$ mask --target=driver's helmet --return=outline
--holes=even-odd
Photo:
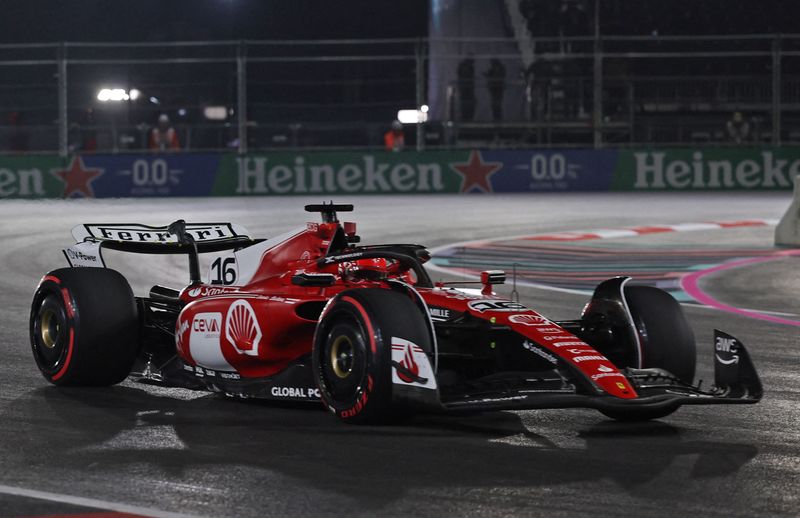
[[[369,258],[367,259],[362,259],[354,261],[354,269],[361,270],[368,270],[381,272],[385,272],[389,264],[386,258]]]
[[[357,278],[375,280],[383,279],[387,277],[387,269],[389,265],[389,261],[384,258],[368,258],[348,262],[342,264],[344,271]]]

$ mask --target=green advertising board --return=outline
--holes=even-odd
[[[291,194],[386,194],[413,194],[459,192],[463,178],[449,164],[464,161],[468,152],[453,152],[399,153],[367,152],[319,152],[311,153],[285,152],[243,156],[227,155],[222,159],[213,194],[223,196]]]
[[[396,153],[370,150],[325,152],[285,151],[244,155],[203,153],[135,154],[87,154],[61,158],[56,156],[0,156],[0,198],[88,198],[170,196],[226,196],[404,194],[597,191],[789,190],[800,173],[800,148],[727,148],[558,150],[554,149],[531,150],[474,149],[417,152],[412,150]]]
[[[63,168],[65,160],[58,157],[52,156],[6,156],[0,158],[0,198],[51,198],[60,197],[63,189],[63,182],[56,173]]]
[[[691,148],[687,149],[621,150],[618,155],[611,190],[636,191],[665,190],[703,191],[708,190],[770,190],[791,188],[794,177],[800,174],[800,148]]]

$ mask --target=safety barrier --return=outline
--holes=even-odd
[[[87,154],[61,158],[57,156],[0,156],[0,198],[147,197],[184,196],[232,196],[310,194],[390,194],[594,191],[788,190],[800,173],[800,148],[689,148],[685,149],[519,150],[456,150],[417,152],[281,152],[245,155],[229,154]]]
[[[800,247],[800,176],[794,176],[794,192],[792,202],[779,222],[775,230],[775,245],[791,247]]]

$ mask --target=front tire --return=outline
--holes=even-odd
[[[645,286],[625,286],[624,294],[639,337],[642,368],[659,368],[667,371],[686,383],[693,383],[696,367],[696,346],[693,331],[678,302],[669,294],[661,289]],[[641,410],[632,409],[620,410],[600,410],[604,415],[620,421],[642,421],[661,418],[674,413],[680,406],[671,406],[666,408]]]
[[[676,376],[686,383],[693,383],[696,367],[696,350],[695,339],[692,329],[679,304],[671,295],[661,289],[645,286],[625,286],[625,296],[639,336],[642,348],[642,368],[661,368]]]
[[[329,410],[345,422],[363,424],[385,424],[406,416],[413,410],[393,403],[392,358],[392,337],[398,337],[417,345],[424,351],[431,351],[429,332],[421,312],[408,295],[385,289],[362,288],[345,291],[332,300],[320,320],[315,334],[312,356],[313,371],[323,402]]]
[[[30,317],[30,340],[34,359],[43,376],[53,384],[64,386],[109,386],[120,382],[128,376],[139,351],[139,322],[136,302],[128,282],[118,271],[102,268],[63,268],[51,272],[44,276],[34,294]]]

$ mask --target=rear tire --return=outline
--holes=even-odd
[[[139,322],[136,302],[128,282],[118,271],[102,268],[63,268],[51,272],[44,276],[34,295],[30,317],[30,341],[36,364],[45,378],[53,384],[64,386],[109,386],[124,380],[130,372],[139,350]]]
[[[661,368],[671,373],[686,383],[693,383],[696,367],[696,348],[694,334],[678,302],[666,292],[657,288],[645,286],[626,286],[623,291],[641,343],[642,368]],[[600,410],[604,415],[620,421],[642,421],[661,418],[673,413],[679,406],[665,408],[643,410],[629,409],[617,411],[611,410]]]
[[[417,345],[425,351],[430,351],[431,347],[428,329],[420,310],[407,295],[385,289],[364,288],[345,291],[334,298],[320,320],[315,334],[312,356],[313,371],[323,402],[329,410],[345,422],[363,424],[386,424],[408,416],[413,409],[394,404],[392,398],[392,337],[400,337]]]

